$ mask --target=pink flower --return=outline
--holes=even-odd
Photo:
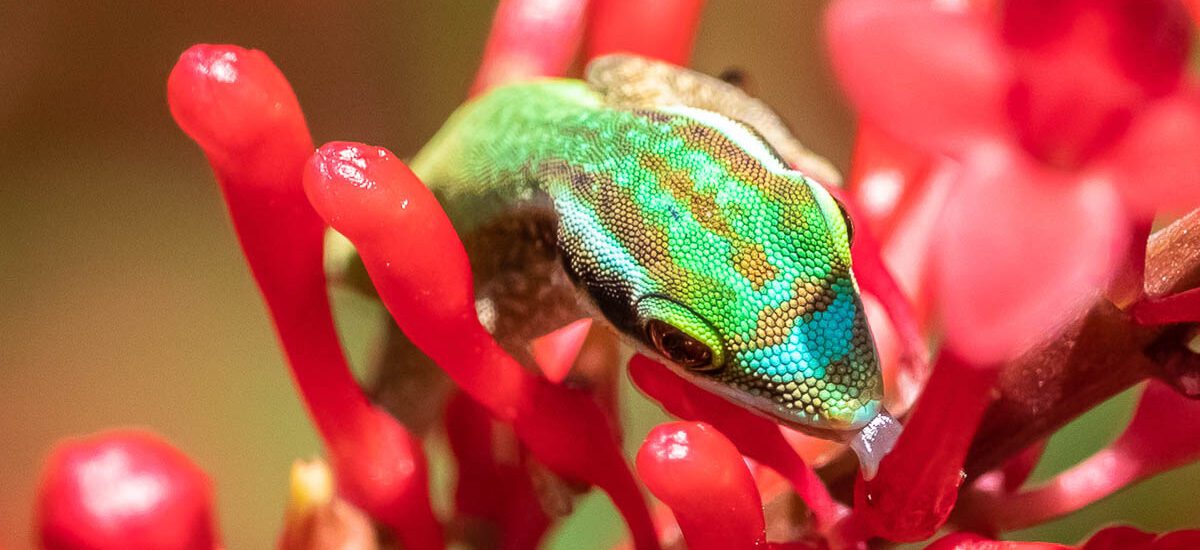
[[[948,344],[974,363],[993,363],[1010,359],[1051,333],[1112,277],[1125,253],[1131,220],[1143,220],[1159,209],[1180,211],[1200,203],[1200,109],[1196,89],[1184,69],[1193,31],[1181,5],[1173,1],[1080,0],[941,3],[927,0],[840,0],[831,7],[826,24],[835,70],[864,120],[918,149],[956,162],[956,181],[932,233],[934,293],[943,317]]]

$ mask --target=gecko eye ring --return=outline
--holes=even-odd
[[[653,344],[658,352],[671,361],[689,370],[700,372],[710,372],[720,369],[719,365],[713,365],[713,351],[706,345],[675,327],[667,323],[656,320],[649,320],[646,326],[646,331],[649,339]]]
[[[835,199],[844,221],[846,227],[847,239],[848,242],[853,243],[854,237],[854,228],[853,221],[846,206],[839,200]]]

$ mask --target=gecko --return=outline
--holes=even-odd
[[[767,105],[723,80],[665,63],[629,55],[612,55],[593,60],[584,80],[545,78],[498,87],[462,105],[410,163],[414,171],[436,195],[464,240],[476,278],[480,319],[506,348],[520,350],[534,337],[587,314],[607,322],[633,347],[664,362],[686,379],[760,415],[819,437],[844,440],[880,416],[883,391],[879,362],[851,266],[852,224],[845,210],[811,174],[836,179],[836,171],[802,147]]]

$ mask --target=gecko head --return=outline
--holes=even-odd
[[[719,231],[698,224],[690,230],[667,230],[668,240],[680,241],[672,263],[685,268],[672,274],[659,272],[651,291],[638,296],[633,305],[638,325],[635,333],[642,345],[698,385],[759,413],[818,436],[839,439],[868,424],[879,413],[882,385],[877,356],[850,263],[851,224],[843,209],[819,184],[799,177],[778,174],[774,185],[790,187],[767,205],[742,202],[749,215]],[[798,189],[803,199],[781,198]]]
[[[648,133],[639,149],[624,157],[618,175],[575,174],[576,189],[555,199],[560,213],[560,243],[570,273],[610,321],[636,343],[697,384],[762,415],[819,436],[840,440],[869,423],[879,413],[882,384],[877,356],[851,268],[851,224],[843,208],[821,185],[786,167],[752,131],[707,116],[684,113],[668,119],[658,118],[663,134]]]

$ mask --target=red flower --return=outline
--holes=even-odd
[[[443,545],[441,527],[430,508],[424,454],[418,441],[389,414],[371,405],[353,377],[338,340],[327,295],[323,261],[324,224],[305,198],[300,177],[313,145],[297,101],[285,78],[263,53],[230,46],[197,45],[184,52],[168,80],[169,103],[177,123],[202,147],[218,177],[244,252],[270,310],[296,382],[330,452],[340,490],[350,501],[396,531],[409,548],[437,548]]]
[[[47,458],[38,490],[37,520],[40,545],[47,550],[213,550],[220,547],[212,510],[212,487],[208,476],[184,454],[153,434],[139,431],[114,431],[60,443]]]
[[[1193,33],[1181,5],[1171,0],[1023,1],[961,3],[958,7],[926,0],[841,0],[832,6],[826,25],[837,74],[865,120],[918,149],[951,157],[959,164],[957,180],[933,234],[935,293],[943,315],[948,343],[973,362],[992,363],[1014,357],[1077,311],[1083,299],[1099,290],[1120,264],[1129,218],[1142,219],[1161,208],[1178,211],[1200,203],[1200,99],[1184,68]]]
[[[1023,0],[966,3],[960,9],[925,0],[837,0],[828,18],[834,64],[867,123],[856,154],[853,191],[846,206],[863,224],[854,248],[856,271],[871,302],[887,312],[886,326],[872,310],[899,409],[917,399],[904,431],[872,480],[856,477],[827,487],[796,450],[797,436],[699,388],[642,356],[628,367],[636,384],[684,422],[662,426],[646,441],[636,463],[643,481],[670,509],[690,547],[863,548],[871,538],[914,542],[932,537],[947,522],[988,533],[1029,525],[1081,507],[1131,482],[1200,457],[1191,404],[1160,382],[1149,386],[1132,424],[1112,446],[1042,487],[1019,491],[1041,450],[1036,446],[964,490],[964,464],[1007,362],[1047,337],[1119,270],[1130,233],[1144,238],[1152,210],[1200,203],[1195,148],[1200,139],[1200,109],[1182,63],[1192,30],[1177,4],[1164,0],[1065,0],[1044,6]],[[407,548],[441,548],[442,524],[430,509],[422,442],[368,400],[348,371],[329,310],[320,244],[327,223],[353,242],[381,298],[400,329],[460,387],[444,419],[460,471],[453,522],[471,533],[498,530],[483,543],[514,549],[536,546],[557,518],[541,506],[555,484],[603,489],[623,515],[637,548],[653,549],[672,529],[666,516],[655,527],[620,444],[610,387],[582,389],[564,385],[591,327],[586,319],[533,342],[533,356],[544,377],[526,369],[504,351],[477,320],[471,270],[462,244],[432,193],[387,149],[349,142],[328,143],[315,152],[298,105],[285,79],[263,54],[234,47],[197,46],[185,53],[168,84],[172,113],[213,164],[251,268],[262,290],[301,393],[330,453],[342,496],[397,533]],[[700,1],[503,0],[473,93],[516,79],[560,74],[573,64],[579,43],[589,55],[627,50],[680,62],[687,60]],[[1131,311],[1145,324],[1195,322],[1195,291],[1141,300]],[[788,515],[790,542],[770,544],[762,507],[789,484],[809,513]],[[1126,529],[1101,532],[1084,547],[1168,548],[1195,541],[1192,531],[1158,537]],[[978,534],[957,533],[934,543],[934,548],[1054,548],[1042,543],[1000,543]],[[947,335],[931,377],[925,367],[925,341],[939,325]],[[1120,273],[1141,287],[1140,257]]]
[[[673,510],[689,548],[696,550],[713,549],[756,548],[765,546],[766,539],[761,500],[753,478],[737,448],[712,427],[702,423],[677,422],[658,426],[649,433],[637,456],[637,471],[652,493]]]

